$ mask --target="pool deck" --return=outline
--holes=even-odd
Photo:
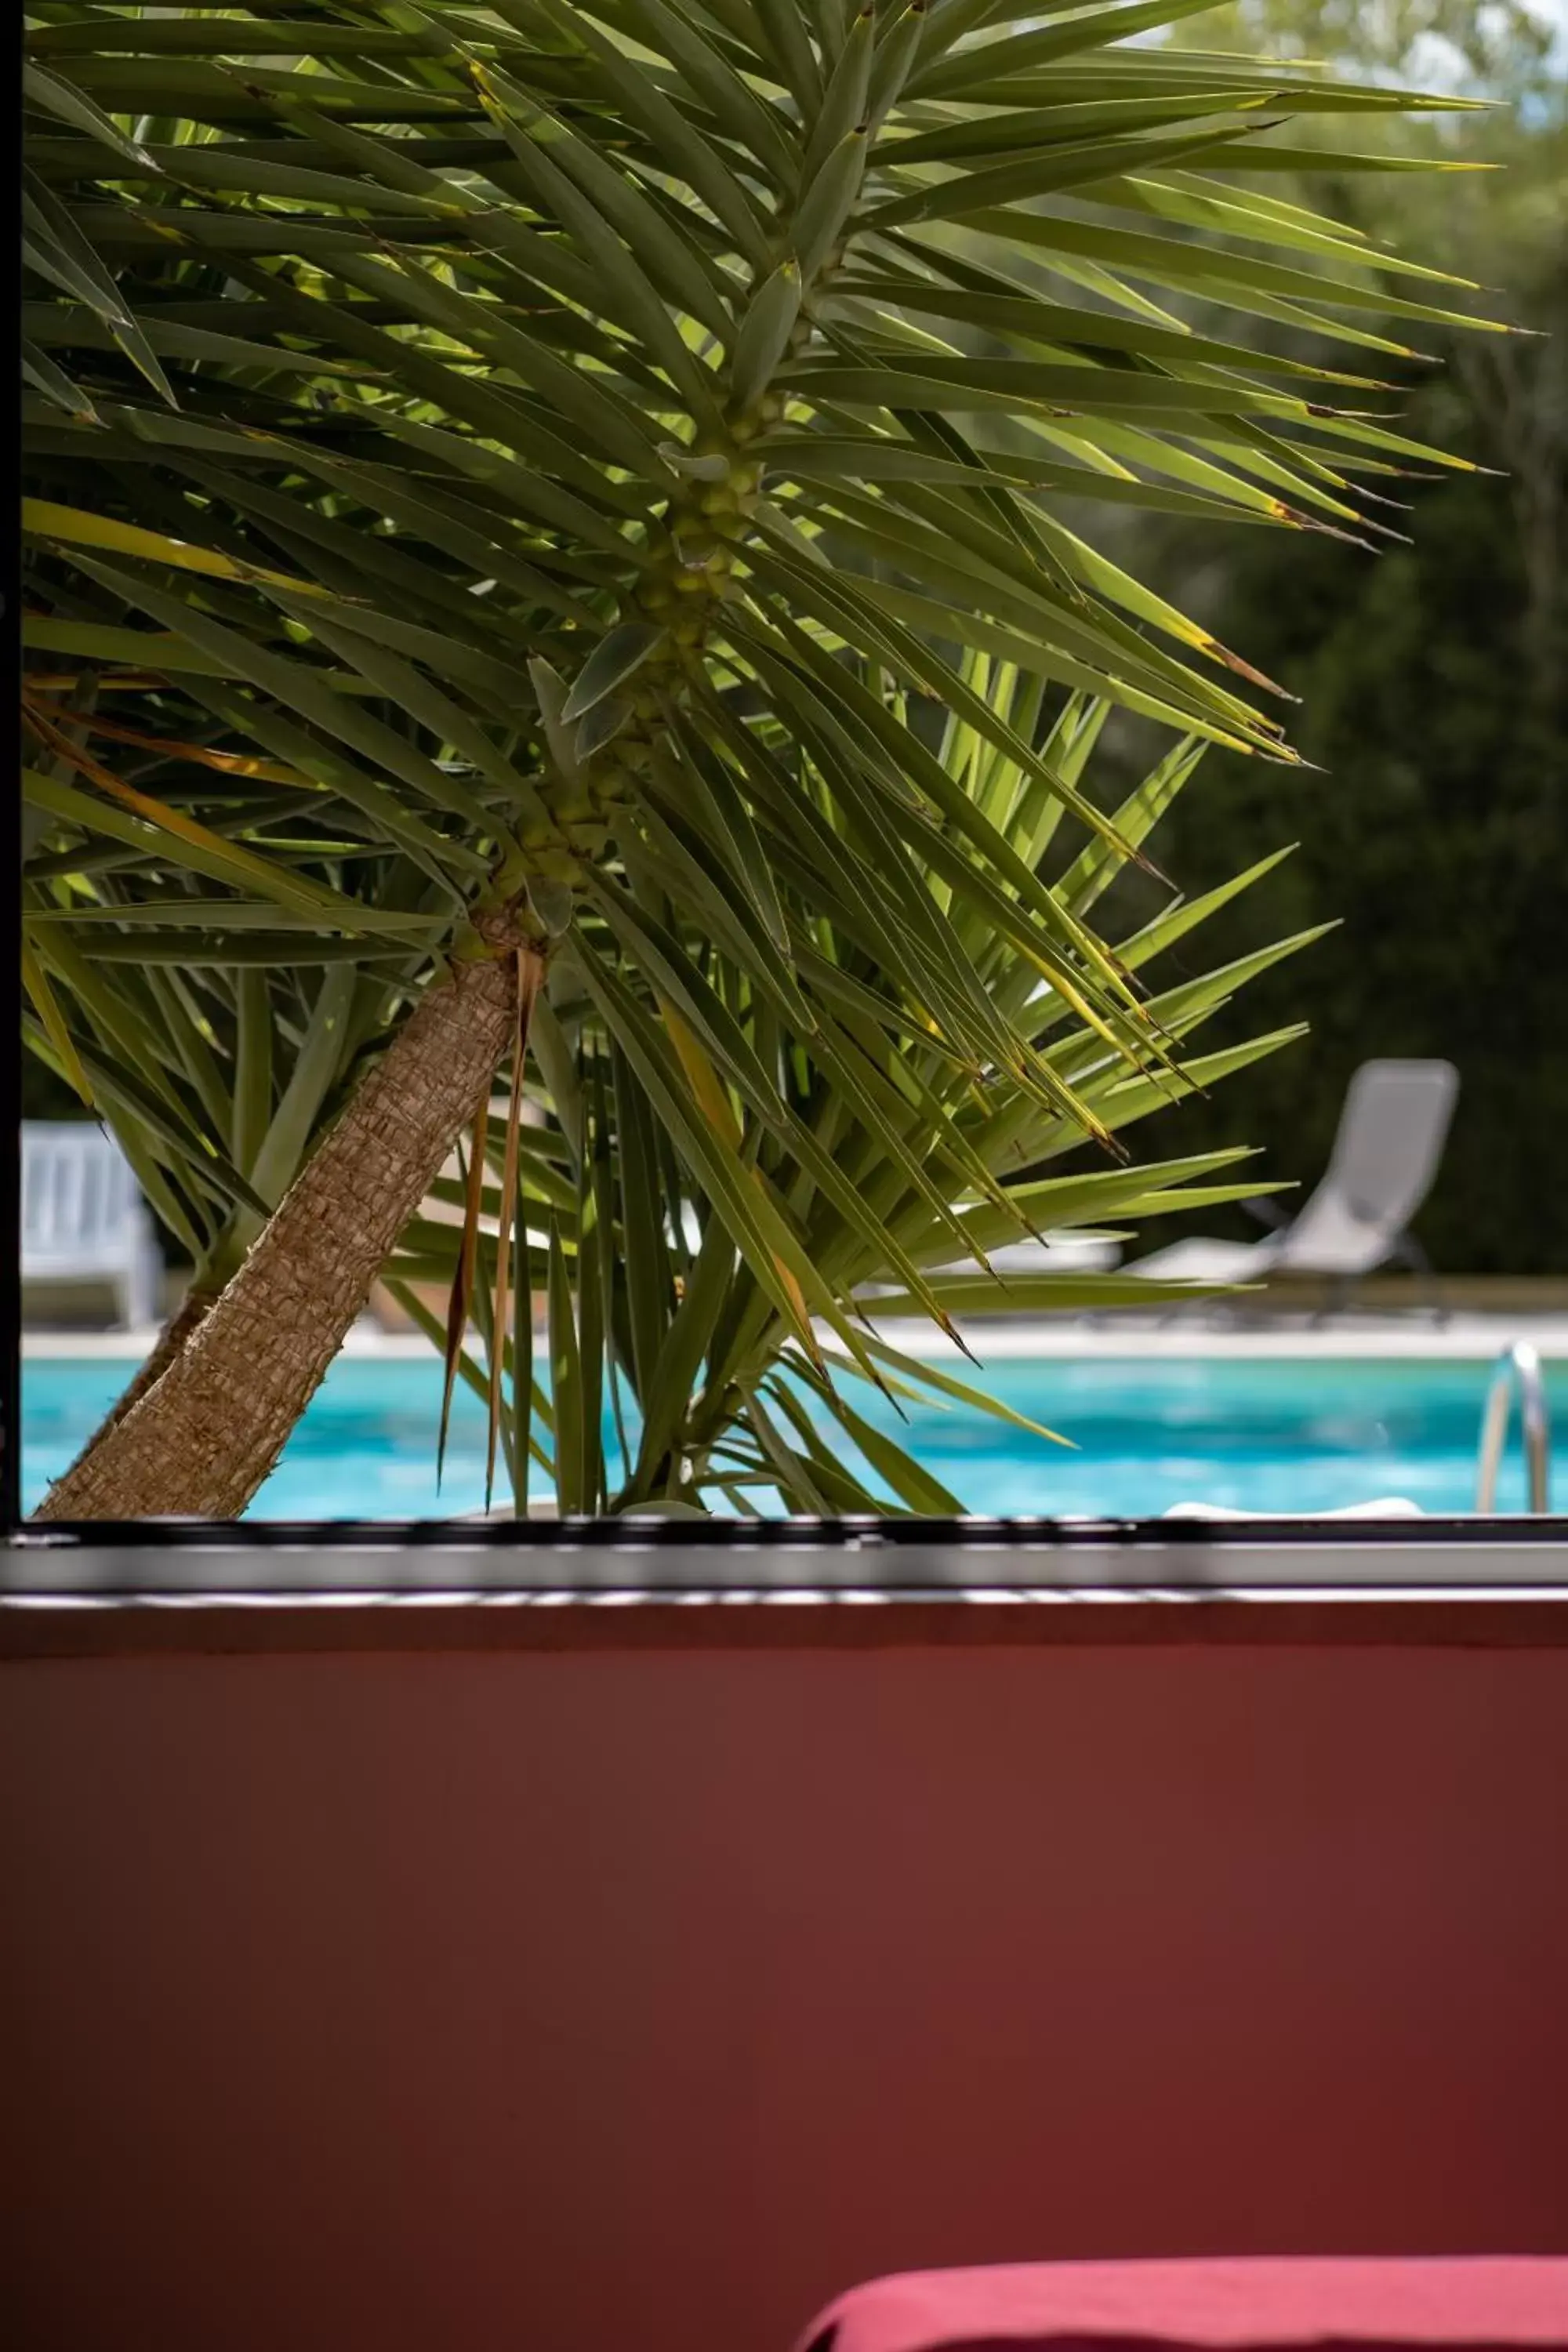
[[[981,1363],[1019,1360],[1394,1360],[1490,1361],[1513,1341],[1527,1340],[1546,1361],[1568,1361],[1568,1313],[1456,1313],[1441,1324],[1427,1313],[1350,1314],[1321,1319],[1285,1314],[1242,1322],[1187,1314],[1161,1319],[1130,1312],[1109,1313],[1090,1324],[1075,1318],[970,1320],[959,1327]],[[37,1328],[22,1334],[24,1360],[141,1360],[156,1335],[151,1331]],[[351,1329],[341,1351],[347,1357],[376,1360],[435,1360],[429,1342],[417,1333],[388,1332],[367,1317]],[[953,1350],[930,1325],[915,1318],[884,1322],[885,1337],[913,1358],[948,1360]]]

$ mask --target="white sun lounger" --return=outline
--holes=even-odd
[[[94,1123],[85,1121],[23,1122],[21,1273],[24,1283],[102,1281],[115,1288],[121,1322],[134,1329],[147,1328],[157,1320],[163,1265],[153,1226],[134,1176],[116,1139]]]
[[[1327,1172],[1295,1218],[1253,1244],[1191,1238],[1140,1259],[1130,1272],[1163,1280],[1228,1283],[1286,1272],[1334,1278],[1337,1305],[1360,1277],[1388,1263],[1403,1264],[1429,1276],[1431,1265],[1407,1229],[1435,1181],[1457,1097],[1459,1077],[1451,1064],[1436,1060],[1373,1060],[1362,1065],[1350,1083]]]
[[[1121,1253],[1118,1242],[1096,1232],[1068,1231],[1039,1239],[1027,1237],[998,1245],[986,1253],[992,1270],[1004,1276],[1076,1275],[1108,1270],[1117,1265]],[[948,1274],[977,1272],[973,1260],[962,1260],[939,1269]]]

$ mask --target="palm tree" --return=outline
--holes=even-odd
[[[35,837],[26,915],[36,1044],[82,1082],[191,1218],[212,1306],[45,1507],[56,1517],[237,1512],[256,1491],[381,1270],[452,1273],[447,1372],[481,1381],[521,1496],[531,1456],[550,1465],[563,1508],[779,1489],[805,1507],[870,1498],[815,1437],[801,1383],[866,1447],[834,1374],[905,1378],[855,1304],[875,1280],[939,1321],[996,1294],[986,1251],[1050,1222],[1141,1211],[1214,1166],[1042,1179],[1045,1162],[1205,1076],[1181,1048],[1201,1003],[1144,994],[1139,966],[1195,911],[1177,907],[1112,948],[1089,919],[1204,740],[1284,760],[1281,730],[1229,681],[1268,682],[1094,550],[1082,520],[1108,503],[1367,539],[1386,478],[1442,458],[1399,436],[1365,377],[1193,334],[1163,298],[1194,296],[1378,349],[1388,319],[1448,316],[1381,280],[1436,278],[1268,196],[1294,117],[1425,102],[1126,38],[1194,12],[1193,0],[1097,8],[790,6],[789,0],[509,0],[496,6],[319,4],[277,17],[38,5],[28,48],[29,723]],[[1082,786],[1082,754],[1105,707],[1173,731],[1183,744],[1116,817]],[[461,1239],[433,1237],[417,1213],[471,1121]],[[549,1391],[525,1365],[533,1288],[551,1297]],[[599,1439],[605,1379],[636,1408],[612,1467]],[[933,1496],[897,1449],[872,1466],[909,1508]],[[492,1139],[488,1105],[510,1055],[509,1114]],[[529,1062],[548,1126],[521,1118]],[[462,1355],[472,1308],[489,1372]]]

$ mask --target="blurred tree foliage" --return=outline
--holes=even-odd
[[[1194,47],[1268,47],[1282,56],[1333,58],[1429,87],[1436,80],[1504,102],[1496,114],[1393,131],[1389,152],[1436,147],[1505,168],[1474,174],[1317,175],[1311,194],[1356,227],[1478,280],[1490,313],[1535,331],[1534,338],[1421,337],[1438,367],[1404,366],[1409,430],[1500,472],[1409,486],[1410,515],[1388,515],[1410,538],[1373,558],[1322,538],[1306,549],[1269,531],[1205,548],[1172,537],[1161,584],[1303,700],[1292,733],[1318,774],[1216,759],[1205,791],[1177,811],[1165,838],[1176,877],[1194,891],[1285,841],[1300,848],[1237,913],[1234,952],[1269,934],[1337,916],[1342,926],[1301,964],[1248,992],[1247,1023],[1308,1013],[1313,1036],[1215,1097],[1161,1117],[1158,1149],[1204,1150],[1242,1132],[1268,1145],[1268,1170],[1312,1184],[1322,1169],[1352,1070],[1373,1055],[1442,1055],[1461,1070],[1461,1102],[1441,1181],[1418,1227],[1438,1265],[1453,1272],[1568,1274],[1568,1189],[1557,1180],[1568,1135],[1568,143],[1562,55],[1535,9],[1458,0],[1250,0],[1220,16],[1200,16],[1183,36]],[[1233,1213],[1229,1231],[1257,1232]]]
[[[72,1087],[32,1054],[22,1055],[20,1067],[22,1116],[28,1119],[82,1118],[82,1104]]]

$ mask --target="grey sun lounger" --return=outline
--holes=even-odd
[[[1429,1276],[1432,1268],[1407,1229],[1436,1179],[1458,1090],[1458,1073],[1445,1060],[1385,1060],[1363,1063],[1351,1080],[1327,1171],[1295,1217],[1253,1243],[1190,1238],[1142,1258],[1128,1271],[1161,1280],[1229,1283],[1284,1273],[1326,1276],[1336,1282],[1335,1306],[1360,1278],[1385,1264],[1402,1264]]]

